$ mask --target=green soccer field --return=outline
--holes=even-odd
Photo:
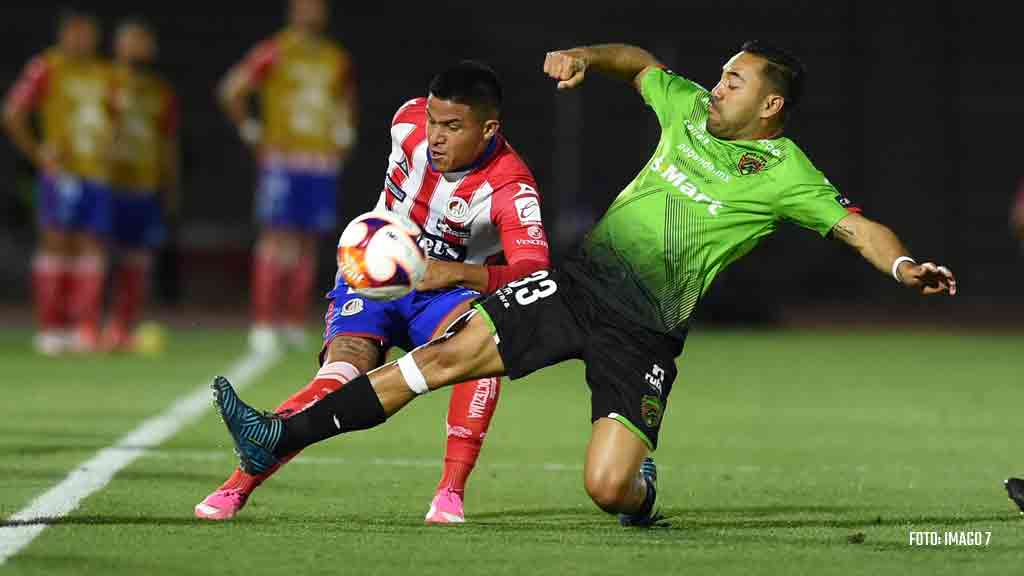
[[[447,391],[424,397],[381,428],[336,439],[310,449],[257,492],[239,518],[219,525],[193,519],[191,507],[222,481],[234,464],[227,433],[209,408],[154,450],[146,451],[67,515],[33,524],[46,529],[0,567],[1,574],[460,574],[907,574],[1017,573],[1024,564],[1024,521],[1000,484],[1007,475],[1023,475],[1024,335],[962,335],[932,332],[694,331],[683,355],[656,456],[659,464],[659,504],[671,526],[652,530],[623,529],[592,505],[581,486],[582,457],[589,430],[589,402],[580,362],[566,363],[502,388],[502,399],[466,499],[467,525],[426,527],[422,520],[440,473]],[[28,332],[0,332],[3,401],[0,405],[0,515],[8,519],[101,450],[206,383],[245,353],[240,331],[175,332],[161,357],[43,359],[30,353]],[[312,353],[287,355],[250,383],[241,396],[267,409],[308,380],[315,368]],[[910,532],[964,533],[981,531],[988,545],[911,546]],[[0,549],[14,528],[8,521],[0,530]]]

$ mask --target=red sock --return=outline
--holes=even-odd
[[[312,301],[314,279],[316,269],[314,256],[310,254],[303,254],[295,265],[289,272],[289,284],[287,290],[287,316],[286,321],[290,326],[300,327],[305,325],[308,311]]]
[[[146,287],[149,268],[149,258],[127,258],[118,269],[114,276],[113,324],[116,328],[125,332],[130,332],[139,315],[146,293]]]
[[[74,262],[72,272],[72,288],[69,301],[69,310],[72,322],[76,323],[81,335],[87,339],[87,344],[96,344],[93,340],[98,338],[99,326],[102,305],[103,287],[105,276],[105,262],[102,256],[90,254],[78,257]]]
[[[64,318],[63,304],[65,297],[62,287],[67,268],[62,257],[51,254],[39,253],[34,258],[32,264],[32,282],[36,316],[40,332],[50,332],[63,328]]]
[[[254,324],[269,326],[275,323],[275,313],[283,271],[279,263],[267,251],[258,249],[253,256],[252,271],[252,293],[251,297],[252,305],[252,319]]]
[[[285,418],[303,410],[328,394],[341,388],[345,383],[359,375],[359,371],[353,365],[346,362],[335,362],[322,366],[312,381],[305,387],[294,394],[275,409],[275,413],[282,414]],[[271,476],[282,466],[300,453],[294,452],[282,458],[278,464],[263,474],[256,476],[250,475],[237,468],[227,480],[221,485],[220,489],[237,488],[249,493]],[[284,411],[292,411],[285,416]]]
[[[484,378],[458,384],[453,388],[447,419],[447,440],[444,461],[444,471],[437,489],[448,489],[460,494],[464,492],[467,480],[475,465],[498,400],[500,388],[500,378]]]

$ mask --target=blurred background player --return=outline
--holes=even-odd
[[[282,334],[292,346],[301,347],[304,340],[303,325],[312,299],[318,236],[336,230],[336,200],[339,171],[356,140],[356,96],[352,58],[338,43],[325,36],[328,15],[325,0],[293,0],[289,1],[289,27],[253,48],[243,61],[231,69],[221,85],[221,102],[241,137],[259,159],[260,173],[256,203],[258,220],[262,229],[254,251],[252,266],[252,323],[250,342],[254,349],[273,350]],[[259,87],[262,122],[249,115],[249,96]]]
[[[110,66],[96,55],[100,27],[92,15],[69,10],[58,19],[58,44],[30,60],[6,98],[3,124],[16,147],[34,164],[39,174],[37,205],[40,242],[32,263],[33,290],[38,328],[36,347],[42,354],[55,355],[67,350],[88,351],[97,348],[106,259],[105,238],[111,226],[111,202],[107,179],[112,128]],[[41,136],[37,139],[30,126],[30,114],[38,111]]]
[[[428,98],[416,98],[404,104],[393,117],[391,128],[392,149],[383,189],[376,208],[408,216],[422,228],[421,245],[430,258],[424,279],[413,293],[393,302],[370,301],[350,292],[339,274],[327,314],[322,367],[312,382],[275,409],[286,416],[299,412],[361,373],[380,365],[388,348],[395,345],[409,351],[437,336],[480,295],[549,265],[548,242],[541,218],[540,198],[533,174],[500,133],[501,86],[493,70],[476,62],[464,62],[439,74],[431,81]],[[480,378],[457,384],[453,390],[446,422],[447,439],[443,473],[426,518],[429,523],[464,522],[463,496],[466,482],[474,467],[498,399],[500,378]],[[276,469],[255,477],[237,468],[230,478],[195,508],[196,516],[212,519],[228,519],[243,507],[250,493]]]
[[[123,21],[116,30],[114,41],[114,81],[117,118],[111,168],[113,221],[112,238],[118,253],[116,270],[113,275],[111,316],[103,335],[103,347],[112,351],[130,348],[132,330],[138,318],[145,298],[154,249],[161,243],[165,236],[160,193],[169,214],[176,207],[178,182],[177,141],[178,108],[175,94],[168,84],[152,70],[158,49],[155,33],[143,20],[133,18]]]

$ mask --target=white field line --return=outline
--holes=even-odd
[[[50,524],[74,510],[86,497],[102,489],[116,474],[150,449],[159,445],[198,418],[211,404],[211,391],[208,383],[203,385],[178,400],[167,410],[145,421],[110,447],[105,448],[70,472],[61,482],[0,524],[0,565],[27,546]],[[277,361],[280,355],[250,352],[230,367],[225,374],[236,388],[243,388],[261,375]]]

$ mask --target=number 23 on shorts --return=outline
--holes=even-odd
[[[539,300],[547,297],[553,294],[557,291],[557,284],[552,280],[548,278],[549,274],[549,270],[539,270],[524,278],[508,283],[507,288],[517,289],[514,294],[517,303],[523,306],[527,306]],[[531,286],[534,282],[537,286]]]

